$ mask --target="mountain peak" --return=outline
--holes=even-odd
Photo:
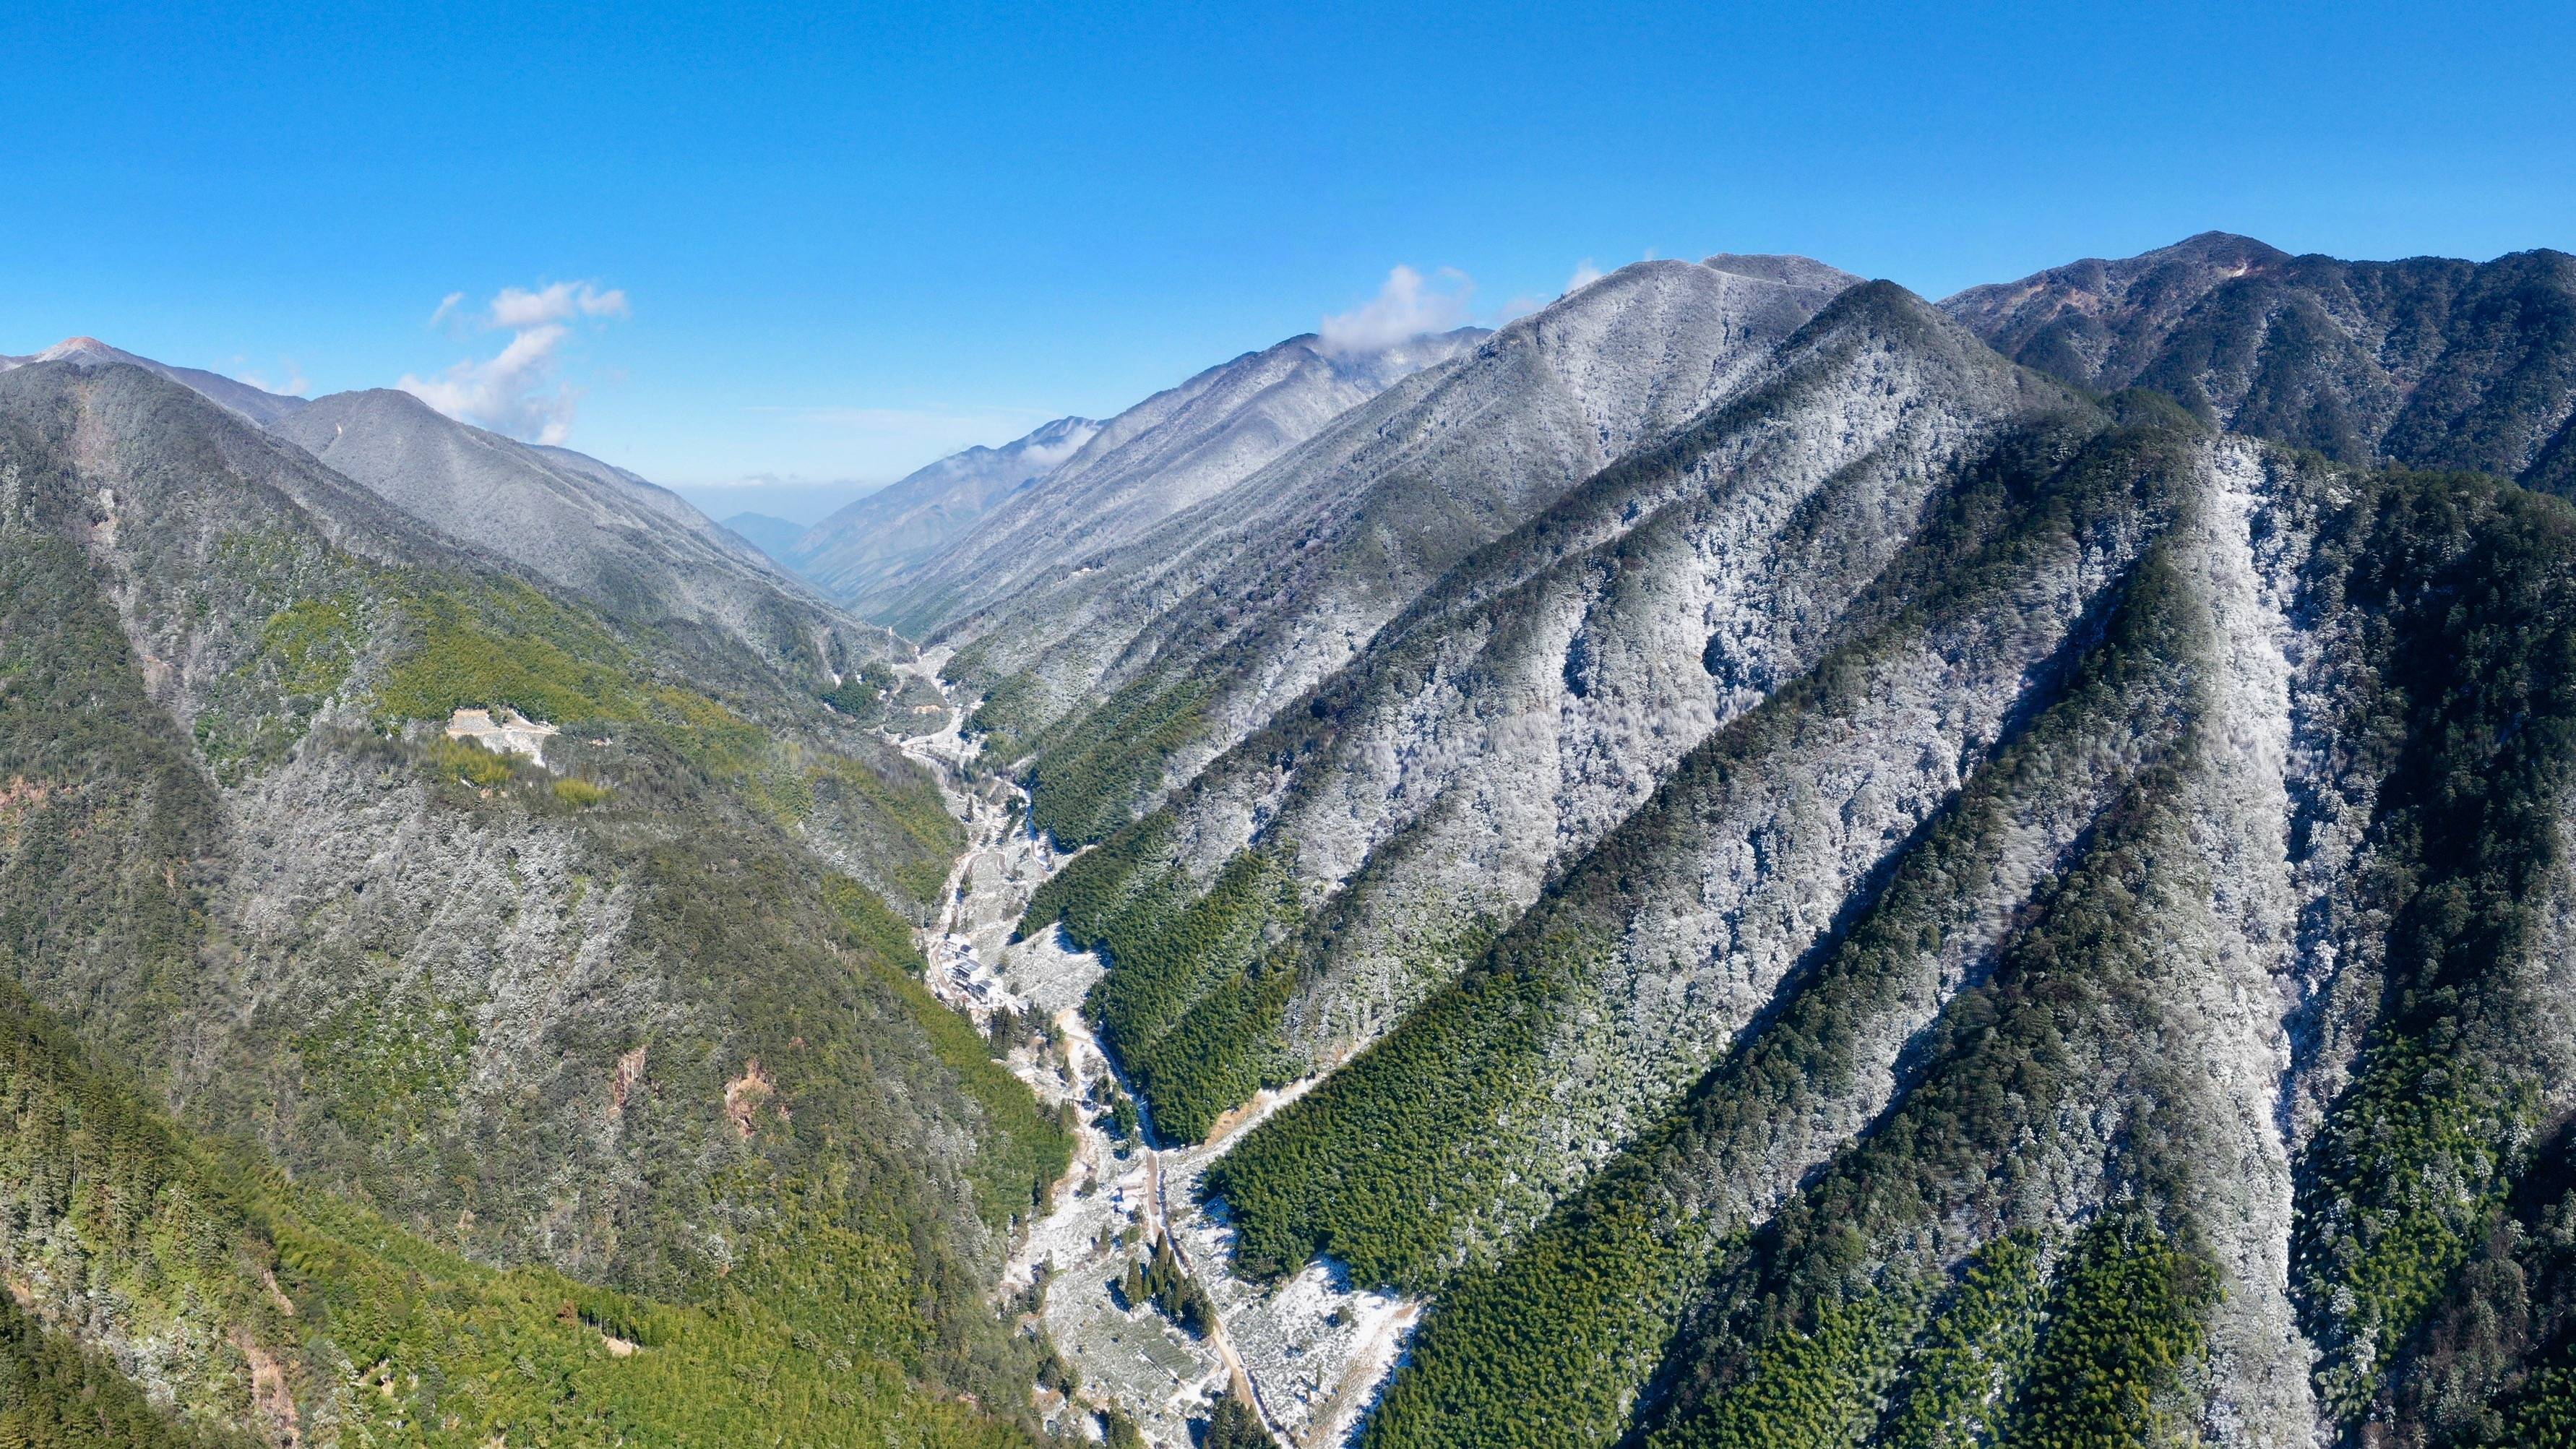
[[[1720,272],[1803,287],[1852,286],[1865,280],[1859,276],[1805,256],[1793,254],[1753,254],[1719,253],[1703,258],[1701,265]]]
[[[179,383],[229,410],[264,426],[303,406],[304,398],[274,393],[253,384],[201,369],[173,366],[124,350],[85,334],[68,337],[34,355],[0,358],[0,371],[37,364],[64,362],[83,368],[120,364],[138,367]]]
[[[169,374],[179,371],[151,360],[115,347],[93,336],[75,335],[64,339],[34,354],[10,360],[10,365],[31,365],[54,362],[69,362],[85,367],[123,363]]]
[[[2195,234],[2171,245],[2149,251],[2135,260],[2144,261],[2149,259],[2182,260],[2226,264],[2289,260],[2289,254],[2251,237],[2214,229]]]

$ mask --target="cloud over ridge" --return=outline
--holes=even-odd
[[[567,441],[583,390],[560,381],[561,353],[577,322],[602,322],[632,315],[623,289],[604,289],[589,281],[551,283],[534,290],[510,286],[496,294],[473,324],[480,331],[507,331],[512,335],[497,355],[483,360],[465,359],[430,379],[406,373],[396,385],[446,415],[517,438],[551,445]],[[450,292],[431,316],[432,326],[464,321],[466,293]]]
[[[1325,317],[1318,332],[1324,352],[1349,353],[1382,348],[1427,333],[1449,330],[1466,323],[1473,291],[1473,280],[1453,268],[1442,268],[1430,279],[1406,264],[1393,267],[1377,296],[1357,309]]]

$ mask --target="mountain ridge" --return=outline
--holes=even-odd
[[[862,613],[916,633],[931,633],[977,604],[1006,597],[1062,564],[1130,540],[1168,516],[1215,496],[1404,376],[1454,353],[1484,335],[1473,327],[1356,352],[1327,352],[1313,334],[1304,334],[1212,367],[1108,420],[1082,449],[1049,475],[1048,486],[1018,496],[960,539],[956,547],[896,574],[856,602]]]
[[[890,651],[891,640],[849,618],[748,543],[721,528],[676,495],[621,469],[567,450],[531,446],[451,420],[406,392],[378,389],[325,396],[271,425],[271,431],[437,528],[515,560],[610,611],[646,622],[690,627],[745,646],[766,664],[828,685]]]
[[[1169,520],[1137,543],[951,627],[963,676],[992,692],[992,722],[1020,739],[1063,722],[1085,743],[1060,755],[1051,768],[1084,777],[1105,772],[1126,790],[1155,793],[1161,776],[1187,776],[1347,658],[1411,597],[1467,552],[1508,531],[1618,454],[1660,436],[1752,377],[1769,351],[1843,288],[1843,273],[1817,286],[1791,286],[1689,263],[1663,262],[1627,267],[1494,334],[1470,354],[1407,378],[1240,485]],[[1082,823],[1053,813],[1041,787],[1037,819],[1073,839],[1097,839],[1116,813]],[[1227,661],[1258,655],[1259,668],[1240,671]],[[1159,737],[1162,719],[1193,716]]]
[[[983,517],[1068,463],[1103,427],[1094,420],[1070,416],[1053,420],[998,448],[973,447],[939,460],[836,511],[802,531],[786,545],[783,561],[835,597],[857,600],[882,586],[887,578],[939,554]]]
[[[2341,461],[2477,469],[2560,494],[2576,488],[2576,257],[2543,248],[2478,263],[2439,258],[2366,263],[2288,254],[2249,238],[2214,232],[2121,261],[2085,260],[2016,281],[1967,289],[1940,304],[2010,356],[2082,386],[2110,391],[2138,384],[2168,393],[2199,415],[2237,431],[2319,450]]]
[[[301,397],[272,393],[264,388],[200,369],[172,366],[116,348],[93,337],[74,336],[31,356],[0,358],[0,371],[48,362],[67,361],[80,366],[119,364],[139,367],[177,382],[257,424],[266,425],[302,407],[308,400]]]

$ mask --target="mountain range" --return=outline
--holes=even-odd
[[[0,1077],[0,1430],[137,1443],[981,1443],[1156,1438],[1455,1446],[2550,1445],[2576,1415],[2576,257],[2339,262],[2215,233],[1931,300],[1803,258],[1733,254],[1625,266],[1511,322],[1346,353],[1311,335],[1238,357],[1120,413],[954,456],[761,551],[630,472],[457,424],[400,392],[292,400],[78,339],[0,367]],[[1344,1389],[1316,1388],[1300,1358],[1359,1363],[1359,1312],[1403,1335]],[[1018,920],[984,947],[958,933],[970,905]],[[1095,1295],[1099,1336],[1050,1306]]]
[[[1046,474],[1042,499],[1025,490],[935,556],[846,587],[844,593],[863,614],[916,630],[940,610],[1012,595],[1061,561],[1125,542],[1166,517],[1233,486],[1400,378],[1448,358],[1482,335],[1473,328],[1370,349],[1333,351],[1312,335],[1301,336],[1208,370],[1098,425],[1080,449]]]
[[[1366,1430],[1369,1443],[2520,1442],[2566,1411],[2565,1088],[2564,790],[2565,504],[2479,475],[2391,470],[2480,464],[2544,488],[2576,394],[2562,361],[2567,258],[2344,265],[2210,236],[2126,263],[2087,263],[1931,305],[1887,284],[1739,258],[1628,267],[1380,396],[1240,488],[996,605],[931,620],[999,758],[1019,758],[1037,825],[1089,850],[1039,890],[1023,930],[1100,951],[1112,965],[1089,1008],[1161,1132],[1187,1142],[1284,1096],[1208,1170],[1243,1277],[1286,1284],[1309,1259],[1433,1305]],[[1524,432],[1592,376],[1630,413],[1598,452],[1547,452]]]
[[[836,595],[855,597],[908,567],[936,557],[980,519],[1067,462],[1099,433],[1102,425],[1087,419],[1062,417],[998,448],[975,447],[942,459],[827,516],[775,551],[780,560]]]

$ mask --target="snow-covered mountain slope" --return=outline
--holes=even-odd
[[[273,423],[270,430],[419,519],[450,535],[516,561],[621,618],[691,630],[740,645],[768,665],[823,682],[886,654],[890,641],[820,598],[745,541],[709,520],[679,497],[626,471],[569,450],[528,445],[447,418],[405,392],[379,389],[328,395]]]
[[[1644,801],[1686,751],[1814,662],[1877,572],[1907,545],[1934,490],[2019,420],[2082,405],[2071,391],[2017,371],[1908,293],[1883,285],[1851,290],[1785,344],[1753,385],[1671,440],[1622,460],[1501,540],[1462,559],[1311,696],[1214,762],[1141,832],[1168,842],[1172,865],[1201,889],[1247,848],[1289,864],[1302,910],[1331,918],[1277,1029],[1299,1072],[1344,1059],[1464,968],[1492,923],[1513,918]],[[1175,1101],[1161,1102],[1166,1119],[1191,1120]]]
[[[937,557],[980,519],[1063,466],[1101,430],[1101,423],[1069,416],[1055,420],[999,448],[973,447],[933,463],[819,520],[776,552],[780,559],[836,598],[855,599],[870,595],[890,578]]]
[[[2484,263],[2438,258],[2363,263],[2287,254],[2248,238],[2212,232],[2129,259],[2081,261],[2013,282],[1970,288],[1941,305],[2012,358],[2092,389],[2152,386],[2229,429],[2319,450],[2339,460],[2481,470],[2550,491],[2576,495],[2576,257],[2550,249],[2521,252]]]
[[[1088,609],[996,617],[969,647],[998,751],[1027,753],[1038,822],[1099,843],[1035,893],[1025,924],[1108,958],[1087,1008],[1163,1133],[1228,1144],[1204,1172],[1240,1275],[1279,1283],[1325,1257],[1335,1279],[1433,1299],[1366,1432],[1370,1445],[2525,1442],[2565,1413],[2576,1298],[2563,1153],[2576,1103],[2576,509],[2494,478],[2382,471],[2216,430],[2154,393],[2087,394],[1996,354],[1944,312],[1885,283],[1856,287],[1760,344],[1698,408],[1481,540],[1438,554],[1425,521],[1495,485],[1490,452],[1456,451],[1407,488],[1329,492],[1340,437],[1408,440],[1398,419],[1476,364],[1414,378],[1263,473],[1222,527],[1193,511],[1056,587]],[[1508,447],[1522,439],[1528,389],[1454,430]]]
[[[1007,599],[1064,564],[1126,544],[1163,519],[1229,488],[1405,376],[1452,358],[1486,335],[1472,327],[1373,349],[1340,352],[1307,334],[1216,366],[1113,417],[1040,486],[1015,497],[948,548],[896,573],[858,597],[861,612],[919,636],[984,605]]]
[[[1626,267],[1499,331],[1462,358],[1407,378],[1244,482],[1177,515],[1129,546],[1067,568],[951,628],[966,645],[960,669],[991,693],[988,722],[1025,741],[1059,729],[1036,772],[1072,788],[1037,792],[1041,820],[1074,837],[1097,838],[1342,665],[1450,565],[1540,513],[1615,457],[1661,442],[1694,417],[1758,382],[1776,349],[1848,285],[1844,273],[1794,285],[1692,263],[1656,262]],[[1079,815],[1055,810],[1076,795],[1087,801]]]

